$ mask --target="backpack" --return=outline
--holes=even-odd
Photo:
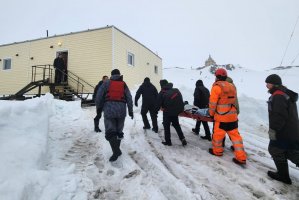
[[[165,90],[163,96],[164,96],[163,100],[164,99],[163,103],[164,111],[168,113],[169,115],[173,116],[177,115],[182,112],[184,111],[184,104],[182,96],[179,90],[175,88],[171,88],[173,89]]]

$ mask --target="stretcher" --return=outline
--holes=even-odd
[[[191,112],[184,111],[180,113],[179,116],[181,117],[185,117],[197,120],[198,121],[205,121],[212,122],[214,121],[213,118],[207,116],[203,116],[196,113],[192,114]]]

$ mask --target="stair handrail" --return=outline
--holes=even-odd
[[[67,72],[64,71],[54,67],[53,65],[49,64],[45,64],[43,65],[36,65],[32,66],[32,75],[31,82],[36,82],[36,77],[38,74],[37,70],[40,69],[42,69],[42,80],[46,83],[54,83],[53,75],[53,71],[56,70],[57,70],[62,73],[62,75],[67,77],[67,81],[70,81],[76,85],[76,89],[75,87],[76,92],[75,95],[82,99],[86,99],[88,98],[89,94],[92,94],[94,90],[95,87],[84,80],[74,73],[68,70]],[[92,89],[92,91],[88,90],[85,86],[85,85],[91,87]],[[83,98],[83,94],[87,94],[88,95],[84,98]],[[37,80],[40,81],[40,80],[41,79]],[[69,84],[68,84],[68,85],[72,86]],[[81,95],[81,96],[79,95],[80,93]]]
[[[64,76],[66,75],[68,79],[68,82],[70,78],[72,82],[76,84],[77,84],[76,89],[77,93],[79,94],[79,93],[83,94],[88,94],[93,93],[93,91],[95,87],[88,83],[84,80],[74,73],[68,70],[67,73],[65,71],[58,69],[63,75]],[[92,91],[87,90],[84,84],[83,83],[87,84],[88,86],[92,88]],[[86,92],[87,93],[84,93],[84,88]],[[81,89],[81,92],[79,92],[79,89]],[[86,99],[88,97],[87,95]],[[83,100],[83,97],[82,98]]]
[[[52,69],[50,64],[46,64],[44,65],[36,65],[32,66],[32,71],[31,82],[35,82],[36,81],[37,69],[41,69],[43,70],[43,74],[42,79],[44,82],[47,82],[51,83],[53,75],[52,77],[52,75],[53,69]],[[39,79],[38,81],[40,81]]]

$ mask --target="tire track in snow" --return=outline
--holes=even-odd
[[[192,190],[196,190],[199,184],[198,180],[208,181],[209,177],[205,177],[204,175],[194,178],[194,173],[190,172],[190,165],[185,163],[184,162],[184,158],[182,161],[178,161],[178,159],[174,159],[179,165],[176,166],[182,166],[179,170],[175,170],[171,169],[171,163],[169,166],[165,160],[162,161],[172,173],[176,177],[184,182],[186,186],[191,188]],[[215,176],[219,176],[225,179],[228,185],[232,182],[236,182],[237,177],[227,172],[226,168],[222,166],[224,162],[228,162],[233,163],[230,161],[220,161],[214,162],[206,161],[205,163],[212,171],[216,173]],[[239,187],[247,191],[248,196],[247,199],[258,199],[263,198],[266,196],[264,192],[253,186],[249,184],[243,183],[242,182],[242,186],[240,183]],[[208,188],[211,195],[218,199],[231,199],[230,193],[227,194],[226,190],[219,189],[221,190],[216,190],[212,187],[207,184],[202,184],[203,187]],[[187,146],[191,146],[196,149],[201,147],[195,144],[194,140],[190,140]],[[179,171],[181,172],[179,174],[175,174],[175,172]],[[204,148],[203,151],[207,151],[208,148]],[[264,182],[261,178],[259,182]],[[216,185],[215,183],[211,183],[209,184]],[[198,152],[195,149],[194,152]],[[149,141],[150,145],[152,143]],[[206,147],[208,145],[203,145]],[[235,155],[231,154],[233,158],[233,156]],[[201,164],[203,163],[198,163]],[[239,166],[234,166],[237,167]]]
[[[193,194],[188,187],[187,187],[179,180],[165,161],[162,154],[157,151],[152,143],[148,138],[147,134],[154,134],[159,137],[160,138],[158,134],[151,131],[143,131],[144,138],[148,143],[149,147],[148,151],[143,152],[143,151],[139,152],[135,151],[130,151],[129,155],[132,159],[141,169],[146,174],[145,181],[148,182],[154,182],[154,184],[161,193],[168,199],[180,200],[183,199],[202,199],[199,194]],[[138,130],[134,124],[130,131],[131,137],[134,139],[138,134]],[[154,139],[158,140],[157,137]],[[161,140],[159,142],[161,145]]]

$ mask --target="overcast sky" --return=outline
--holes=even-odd
[[[299,0],[83,0],[2,0],[0,16],[1,21],[0,44],[4,44],[39,38],[46,36],[46,30],[49,30],[49,35],[60,34],[113,25],[131,36],[159,55],[163,60],[163,67],[172,67],[176,66],[187,67],[197,67],[202,66],[210,53],[218,64],[226,64],[230,63],[253,69],[266,69],[279,66],[294,27],[299,15]],[[298,23],[282,65],[290,65],[299,53],[299,21]],[[299,58],[297,58],[293,65],[299,65]]]

